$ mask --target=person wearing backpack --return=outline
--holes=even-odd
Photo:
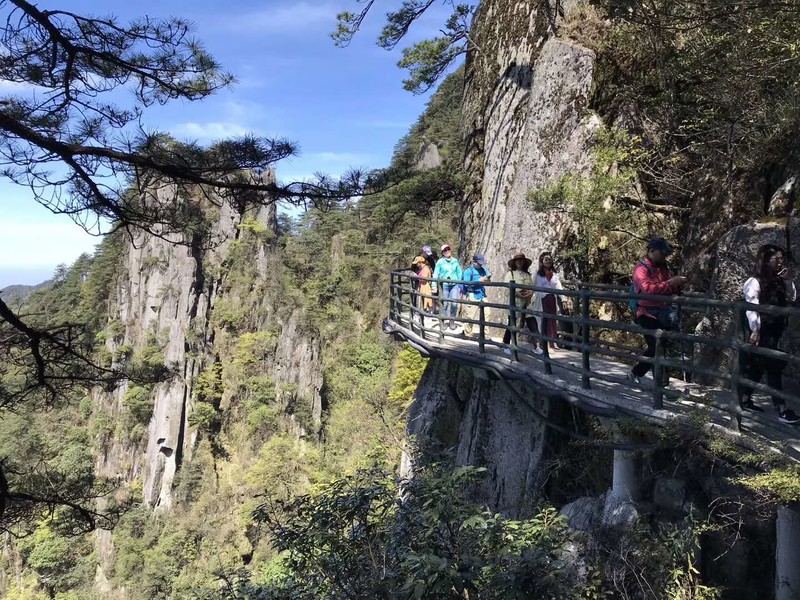
[[[486,289],[483,283],[490,280],[491,276],[483,254],[477,253],[473,256],[471,265],[464,270],[462,276],[463,280],[470,283],[462,284],[462,291],[467,300],[475,302],[484,302],[486,299]],[[465,319],[478,320],[480,311],[480,307],[476,304],[463,304],[462,312]],[[468,322],[464,324],[464,337],[474,339],[478,336],[473,336],[473,330],[474,324]],[[484,314],[487,322],[489,319],[489,309],[486,308]]]
[[[637,294],[668,296],[676,294],[687,284],[687,278],[683,276],[672,276],[666,258],[673,253],[673,247],[662,237],[654,237],[648,242],[645,255],[634,268],[632,291]],[[677,311],[668,303],[652,300],[633,300],[635,309],[635,322],[645,330],[672,330],[677,324]],[[627,375],[627,380],[638,385],[641,377],[654,368],[654,364],[640,360]],[[647,346],[643,356],[651,359],[655,357],[656,337],[645,332],[644,336]],[[664,384],[664,381],[656,383]]]
[[[435,270],[436,264],[439,258],[435,251],[432,250],[431,246],[426,245],[422,247],[420,256],[424,258],[430,270],[430,278]],[[431,292],[434,297],[432,311],[436,311],[439,301],[439,291],[436,282],[431,282]]]
[[[744,298],[748,303],[782,307],[796,300],[797,292],[789,270],[784,263],[785,250],[778,246],[768,244],[761,247],[758,252],[754,274],[744,284]],[[788,322],[787,316],[763,314],[756,311],[747,311],[747,341],[755,346],[776,350]],[[748,380],[758,383],[766,373],[768,386],[778,391],[782,390],[782,373],[786,365],[786,361],[776,358],[743,352],[741,369]],[[778,414],[778,418],[782,423],[793,424],[800,422],[800,417],[788,407],[783,399],[773,396],[772,400]],[[742,383],[743,392],[740,398],[740,406],[744,409],[756,412],[762,412],[761,408],[754,404],[751,397],[753,389]]]

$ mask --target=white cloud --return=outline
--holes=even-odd
[[[6,95],[9,94],[30,94],[38,92],[44,92],[53,91],[47,88],[30,84],[0,79],[0,94]]]
[[[251,131],[251,130],[238,123],[232,122],[208,122],[204,123],[194,122],[185,122],[174,125],[170,129],[171,133],[179,137],[205,142],[215,141],[227,138],[243,135]]]
[[[79,226],[66,220],[62,223],[39,223],[28,221],[0,218],[0,230],[4,231],[0,239],[0,268],[12,269],[54,267],[61,263],[71,263],[85,252],[92,253],[95,245],[101,242],[100,238],[89,235]]]
[[[336,15],[341,9],[336,4],[329,2],[317,2],[301,1],[242,14],[221,20],[220,28],[228,32],[242,34],[284,33],[295,36],[298,32],[318,29],[324,26],[328,26],[332,32],[335,27]]]

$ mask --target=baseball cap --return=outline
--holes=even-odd
[[[441,252],[443,252],[447,249],[449,249],[451,248],[449,244],[444,244],[441,248]]]
[[[485,264],[485,258],[483,254],[481,253],[477,253],[473,256],[472,260],[482,266],[486,265]]]

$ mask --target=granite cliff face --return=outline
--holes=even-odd
[[[520,250],[535,258],[541,251],[552,250],[552,244],[572,225],[563,215],[534,211],[526,196],[532,190],[541,189],[568,173],[587,173],[591,166],[591,148],[593,136],[601,121],[588,107],[593,78],[594,54],[591,50],[553,36],[547,2],[483,2],[476,18],[474,36],[481,50],[468,60],[463,116],[467,144],[466,167],[470,182],[464,210],[461,253],[463,261],[476,251],[485,252],[492,272],[498,275],[505,271],[508,258]]]
[[[471,35],[479,49],[468,57],[463,112],[463,130],[466,140],[467,194],[462,214],[461,260],[466,263],[473,252],[484,252],[496,281],[502,278],[509,256],[521,251],[533,257],[548,249],[573,226],[568,218],[558,214],[534,211],[527,197],[530,191],[543,188],[568,173],[588,173],[592,166],[591,143],[601,120],[588,107],[593,80],[594,54],[591,50],[556,37],[553,32],[564,14],[550,12],[548,3],[538,1],[511,3],[492,0],[480,4]],[[544,462],[552,457],[555,437],[503,383],[476,377],[481,373],[434,358],[419,385],[407,429],[422,445],[456,449],[457,462],[487,467],[489,476],[476,495],[492,508],[514,516],[529,514],[546,478]],[[522,386],[517,390],[549,418],[558,418],[563,408],[553,401],[537,397]]]
[[[417,389],[416,399],[409,412],[407,433],[420,444],[424,454],[433,455],[442,451],[454,451],[458,463],[487,467],[487,475],[473,495],[481,502],[512,517],[529,516],[534,510],[547,474],[541,464],[558,439],[534,414],[530,407],[550,418],[558,418],[563,408],[556,402],[536,397],[529,387],[513,385],[526,401],[522,402],[519,396],[501,382],[489,380],[485,372],[439,359],[432,359]]]
[[[475,47],[467,59],[462,127],[466,142],[465,168],[468,182],[461,223],[460,260],[466,264],[474,252],[484,252],[495,281],[502,279],[509,256],[520,251],[535,259],[543,250],[553,250],[573,226],[568,217],[554,212],[535,212],[527,197],[531,190],[542,190],[566,174],[589,175],[592,169],[595,134],[604,123],[591,108],[596,58],[592,50],[560,38],[556,33],[572,3],[556,3],[561,12],[550,11],[552,3],[535,1],[511,3],[492,0],[480,3],[471,34]],[[419,440],[457,449],[458,462],[486,466],[491,476],[480,496],[494,508],[519,515],[536,493],[544,463],[552,457],[545,441],[548,434],[540,424],[524,418],[508,418],[518,403],[500,384],[476,379],[465,370],[433,359],[419,388],[408,429]],[[792,250],[800,236],[795,217],[786,216],[726,229],[694,219],[683,231],[687,237],[682,252],[698,277],[714,274],[709,294],[725,300],[741,299],[741,285],[749,275],[759,245],[775,242]],[[710,335],[730,334],[731,320],[723,315],[713,315],[704,324]],[[773,204],[791,212],[795,178],[779,189]],[[797,350],[797,323],[791,323],[784,347],[790,351]],[[725,357],[698,355],[698,362],[725,368]],[[696,230],[716,231],[714,240],[693,244]],[[504,297],[490,289],[490,300],[505,303]]]
[[[219,242],[207,249],[190,239],[179,243],[143,233],[136,234],[126,245],[115,286],[108,323],[116,324],[117,332],[107,338],[106,346],[112,356],[135,355],[147,346],[157,346],[174,376],[154,387],[151,397],[153,405],[145,436],[131,439],[130,432],[116,430],[105,442],[96,464],[96,473],[128,483],[141,482],[144,503],[155,509],[167,509],[173,504],[173,481],[182,464],[190,460],[199,434],[189,421],[195,401],[197,380],[205,368],[219,360],[216,344],[226,334],[212,318],[216,306],[223,299],[236,304],[227,285],[223,264],[242,233],[242,224],[246,219],[273,234],[276,230],[276,211],[274,205],[267,205],[254,212],[242,213],[226,202],[209,211],[210,238]],[[322,410],[321,343],[302,329],[303,315],[297,310],[279,315],[266,296],[254,308],[258,323],[257,330],[276,332],[275,347],[265,368],[270,372],[278,390],[290,388],[296,396],[311,404],[307,408],[315,422],[319,423]],[[132,384],[127,382],[111,392],[96,390],[94,396],[95,410],[107,413],[114,422],[122,422],[127,408],[124,400]],[[265,280],[272,276],[273,256],[269,245],[263,244],[257,250],[255,278]],[[99,589],[111,590],[101,568],[112,552],[110,532],[98,532],[98,545],[101,567],[98,577]]]

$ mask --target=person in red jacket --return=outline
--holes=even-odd
[[[678,293],[688,280],[685,276],[672,276],[666,261],[667,257],[672,254],[673,248],[664,238],[654,237],[648,242],[646,256],[638,262],[633,272],[633,291],[640,294],[669,296]],[[646,330],[670,330],[677,324],[673,307],[667,303],[650,300],[638,300],[635,322]],[[639,384],[640,378],[654,367],[650,362],[639,361],[627,375],[629,381]],[[656,336],[644,334],[647,347],[643,357],[651,358],[655,357],[656,343]]]

